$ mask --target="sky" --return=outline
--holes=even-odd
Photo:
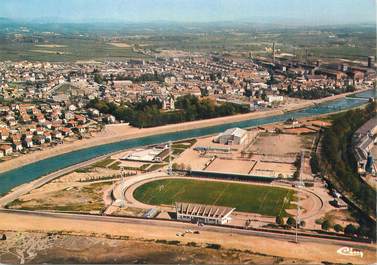
[[[327,24],[347,24],[376,22],[376,0],[0,0],[0,17],[25,20],[56,19],[60,21],[78,22],[101,21],[149,22],[154,21],[201,22],[228,21],[272,22],[312,24],[316,25]]]

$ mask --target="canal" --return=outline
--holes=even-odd
[[[126,140],[114,143],[101,145],[80,150],[64,154],[49,158],[8,171],[0,174],[0,194],[4,194],[17,186],[58,170],[108,153],[119,151],[125,149],[148,145],[161,143],[169,141],[174,141],[189,138],[193,138],[221,132],[229,128],[235,127],[246,128],[261,125],[284,121],[290,118],[296,118],[309,117],[317,115],[330,113],[353,108],[366,103],[366,98],[375,97],[375,90],[358,93],[354,97],[338,99],[321,104],[314,107],[310,107],[280,115],[263,118],[253,119],[198,129],[163,134]]]

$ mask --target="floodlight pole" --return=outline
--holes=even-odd
[[[170,177],[172,174],[172,163],[171,159],[172,151],[172,142],[170,141],[168,142],[169,150],[169,159],[168,172],[167,172]]]
[[[302,179],[302,175],[304,164],[304,153],[302,150],[301,155],[300,162],[299,179],[297,187],[298,187],[297,198],[297,211],[295,231],[295,243],[298,243],[298,227],[301,222],[301,218],[300,203],[300,191],[302,187],[303,184]]]

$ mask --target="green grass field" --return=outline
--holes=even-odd
[[[166,179],[148,183],[136,189],[133,195],[139,201],[147,204],[156,205],[171,205],[177,202],[188,202],[224,206],[234,207],[237,211],[257,213],[270,216],[276,216],[278,215],[287,216],[285,209],[292,207],[291,203],[294,199],[294,191],[287,189],[276,187],[270,187],[236,183],[214,182],[197,180],[171,179]]]

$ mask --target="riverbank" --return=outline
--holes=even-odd
[[[168,125],[156,127],[139,129],[125,124],[107,125],[104,130],[90,138],[64,144],[23,155],[19,157],[0,163],[0,173],[1,173],[48,158],[83,149],[100,145],[118,142],[125,140],[139,138],[153,135],[197,129],[230,123],[243,121],[253,119],[264,118],[272,116],[284,114],[284,113],[302,109],[318,104],[342,98],[353,93],[348,93],[346,94],[338,95],[318,100],[310,101],[302,100],[279,108],[263,111],[218,118],[203,120]],[[358,90],[357,93],[365,91],[368,89]]]

